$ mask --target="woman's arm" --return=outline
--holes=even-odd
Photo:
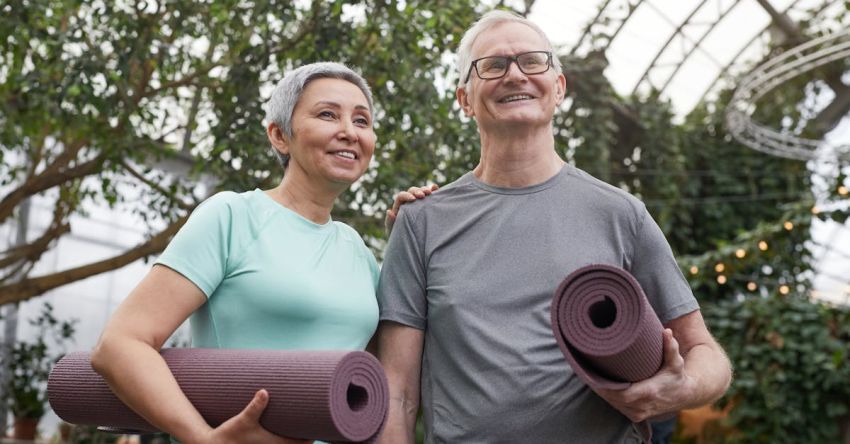
[[[258,442],[285,443],[304,442],[277,437],[261,427],[258,421],[268,401],[268,393],[261,389],[242,412],[217,428],[210,427],[182,392],[159,351],[166,340],[195,310],[207,301],[203,292],[184,276],[165,266],[156,265],[118,308],[108,323],[92,355],[92,367],[104,378],[118,398],[152,424],[186,444],[210,442],[222,443],[231,442]]]

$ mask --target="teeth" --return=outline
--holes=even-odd
[[[501,102],[505,103],[510,102],[521,100],[533,99],[530,95],[512,95],[514,96],[509,96],[501,100]]]
[[[350,159],[355,159],[355,155],[351,152],[342,151],[338,152],[337,151],[336,155],[342,157]]]

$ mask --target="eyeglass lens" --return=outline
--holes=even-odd
[[[548,57],[548,53],[544,52],[528,52],[513,57],[499,56],[487,57],[477,60],[476,67],[478,73],[482,79],[496,78],[504,75],[507,71],[511,61],[515,61],[522,72],[526,74],[538,74],[544,72],[549,68]]]

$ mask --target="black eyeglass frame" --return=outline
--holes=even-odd
[[[505,76],[510,69],[510,64],[514,62],[522,73],[528,75],[535,75],[547,72],[549,69],[554,67],[553,60],[553,54],[549,51],[529,51],[511,56],[489,56],[476,59],[471,62],[466,78],[463,83],[467,84],[470,80],[473,68],[474,68],[477,76],[483,80],[491,80],[498,79]],[[491,58],[501,58],[506,60],[507,64],[503,74],[497,77],[482,77],[478,69],[477,63],[482,60]],[[528,73],[524,71],[521,65],[518,61],[518,58],[528,54],[534,54],[537,53],[544,53],[547,57],[547,68],[542,71],[534,73]]]

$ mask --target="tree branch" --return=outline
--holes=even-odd
[[[36,262],[47,249],[52,241],[71,231],[69,223],[63,223],[54,216],[54,220],[50,227],[37,239],[29,243],[18,246],[3,252],[3,257],[0,261],[0,269],[4,269],[17,262],[25,260],[28,262]],[[1,282],[6,279],[0,279]]]
[[[26,198],[66,182],[87,176],[96,172],[100,169],[104,159],[104,154],[100,154],[94,158],[70,169],[60,170],[52,166],[35,176],[31,177],[20,186],[9,193],[0,201],[0,223],[9,217],[13,213],[15,208]]]
[[[834,87],[835,97],[830,104],[820,111],[818,115],[809,122],[808,126],[818,137],[822,137],[834,128],[842,119],[846,115],[850,112],[850,87],[841,84],[840,88]]]
[[[55,288],[95,275],[120,268],[139,259],[162,251],[168,243],[171,238],[188,219],[188,215],[175,221],[165,229],[147,241],[117,256],[78,267],[35,278],[30,278],[11,284],[0,286],[0,305],[23,301],[42,294]]]
[[[152,181],[139,172],[129,164],[126,160],[122,160],[120,164],[129,174],[156,191],[163,195],[168,196],[172,193],[162,187],[157,183]],[[180,199],[175,196],[174,201],[176,201],[178,207],[182,209],[189,210],[195,206],[191,205]]]

